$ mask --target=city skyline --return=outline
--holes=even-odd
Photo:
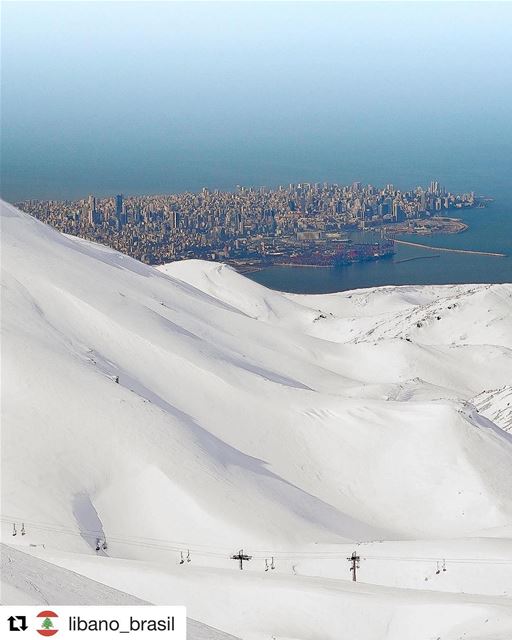
[[[130,196],[118,195],[98,199],[94,194],[76,201],[33,200],[17,203],[22,209],[63,232],[106,244],[148,264],[161,264],[174,260],[197,258],[228,261],[239,268],[247,265],[289,263],[328,265],[346,258],[344,250],[347,232],[383,229],[389,233],[458,233],[468,227],[453,217],[442,217],[450,210],[457,212],[467,208],[484,206],[487,199],[472,192],[460,194],[449,191],[437,180],[431,180],[429,186],[405,190],[389,183],[381,187],[354,182],[350,185],[324,183],[298,183],[271,189],[238,186],[235,191],[210,190],[204,187],[200,192]],[[354,259],[372,250],[371,239],[365,243],[369,247],[354,255]]]

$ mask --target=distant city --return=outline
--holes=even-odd
[[[177,194],[98,198],[92,195],[79,201],[31,200],[15,203],[23,210],[63,232],[107,245],[148,264],[160,264],[177,260],[196,258],[228,262],[241,270],[276,264],[298,264],[323,266],[386,257],[393,254],[392,237],[398,233],[430,234],[435,232],[454,233],[466,230],[466,225],[449,214],[468,207],[485,207],[485,199],[476,197],[474,192],[458,194],[449,192],[436,181],[432,181],[428,188],[417,187],[409,191],[401,191],[391,184],[381,188],[356,182],[350,185],[300,183],[274,189],[239,187],[234,192],[203,189],[198,193],[181,193]],[[380,231],[383,242],[351,243],[346,234],[351,231]]]

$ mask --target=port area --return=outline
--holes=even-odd
[[[506,254],[432,246],[409,240],[403,240],[395,237],[404,234],[415,235],[419,237],[443,234],[458,234],[468,230],[468,225],[458,218],[435,216],[430,218],[412,219],[403,222],[391,223],[359,231],[359,235],[356,241],[341,233],[333,233],[303,232],[294,238],[264,239],[253,251],[249,251],[247,257],[226,261],[242,274],[258,271],[273,266],[323,268],[340,267],[356,263],[388,259],[394,256],[399,244],[423,249],[436,255],[413,256],[396,261],[396,264],[416,260],[439,258],[441,252],[448,252],[500,257]],[[380,234],[380,240],[376,240],[376,234]]]
[[[282,244],[279,251],[269,251],[262,255],[256,255],[240,260],[231,260],[227,262],[241,273],[249,273],[273,266],[325,268],[331,268],[361,262],[390,258],[395,254],[394,241],[390,239],[384,238],[379,241],[365,242],[354,242],[346,237],[335,241],[315,241],[303,242],[299,247],[296,243]]]

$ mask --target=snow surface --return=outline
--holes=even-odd
[[[137,605],[151,604],[73,572],[27,554],[18,549],[1,544],[1,593],[0,604],[13,603],[24,605],[60,604],[65,605]],[[191,640],[238,640],[233,636],[219,631],[209,626],[189,618],[187,622],[187,637]]]
[[[512,431],[512,385],[507,385],[502,388],[493,390],[484,391],[471,400],[471,402],[481,414],[493,421],[497,425],[506,431]]]
[[[192,619],[248,640],[335,640],[346,630],[354,640],[510,639],[512,635],[512,439],[504,412],[512,379],[512,284],[386,287],[318,296],[297,296],[268,290],[223,265],[190,260],[154,269],[105,247],[59,233],[2,202],[2,537],[16,563],[2,580],[2,602],[23,603],[42,590],[47,604],[60,603],[84,579],[83,598],[95,602],[94,584],[117,591],[108,598],[138,598],[149,603],[185,604]],[[43,591],[36,562],[53,564],[55,588]],[[357,583],[351,583],[347,558],[355,550],[361,557]],[[242,573],[230,556],[242,548],[253,556]],[[108,541],[107,549],[95,552],[97,538]],[[189,550],[192,562],[179,563]],[[273,558],[275,570],[263,571]]]

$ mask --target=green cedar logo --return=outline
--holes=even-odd
[[[48,630],[54,627],[53,623],[50,618],[46,617],[41,626],[45,629]]]

